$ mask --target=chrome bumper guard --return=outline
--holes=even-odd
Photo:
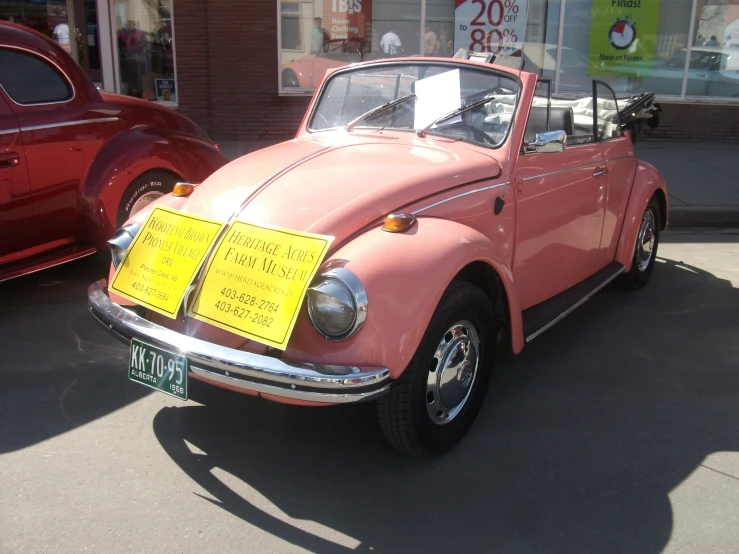
[[[388,368],[369,368],[285,362],[275,358],[225,347],[182,334],[153,323],[112,301],[106,293],[106,279],[92,283],[88,289],[88,307],[93,316],[119,339],[127,343],[134,337],[162,348],[179,352],[187,357],[190,365],[190,375],[233,388],[297,400],[328,404],[349,403],[374,399],[385,393],[390,386]]]

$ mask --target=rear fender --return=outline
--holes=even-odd
[[[624,265],[626,273],[631,270],[638,232],[643,214],[652,198],[656,194],[661,206],[661,230],[667,229],[668,220],[668,198],[664,180],[658,170],[647,162],[639,161],[636,171],[632,190],[626,211],[623,225],[616,252],[615,261]]]
[[[192,136],[140,126],[119,134],[109,140],[97,154],[88,172],[82,190],[80,211],[88,242],[99,248],[104,247],[104,243],[114,232],[117,211],[122,195],[133,180],[149,170],[158,169],[171,172],[180,180],[199,183],[229,161],[212,144]]]
[[[508,300],[513,350],[519,352],[523,345],[520,308],[513,286],[511,272],[503,257],[486,237],[473,229],[452,221],[433,218],[419,218],[417,224],[405,233],[389,233],[377,228],[370,230],[335,252],[323,268],[341,266],[350,270],[359,278],[366,290],[368,298],[367,318],[362,328],[352,337],[344,341],[331,342],[323,338],[310,322],[304,305],[285,354],[285,359],[326,364],[349,364],[388,367],[393,378],[398,377],[411,361],[444,291],[457,274],[470,263],[481,262],[489,264],[501,278]]]

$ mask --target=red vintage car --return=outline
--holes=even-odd
[[[41,34],[20,25],[0,22],[0,281],[5,280],[88,255],[105,246],[105,242],[121,224],[154,199],[172,191],[177,181],[200,182],[229,161],[204,131],[182,114],[154,103],[99,91],[73,59],[60,46]]]

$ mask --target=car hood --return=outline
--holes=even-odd
[[[243,221],[332,236],[336,245],[345,238],[391,212],[419,200],[474,181],[498,177],[502,169],[495,159],[478,148],[452,140],[421,139],[381,133],[370,135],[345,135],[337,140],[308,138],[295,139],[246,155],[222,167],[195,189],[184,208],[188,212],[225,222],[234,216]]]

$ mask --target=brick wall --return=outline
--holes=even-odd
[[[645,129],[640,138],[648,140],[683,140],[717,142],[739,142],[739,105],[708,105],[697,103],[662,103],[663,111],[660,115],[660,126],[656,129]]]
[[[243,140],[288,139],[294,136],[309,102],[307,97],[280,97],[277,93],[277,8],[275,0],[174,0],[175,33],[180,111],[192,118],[217,140]]]

